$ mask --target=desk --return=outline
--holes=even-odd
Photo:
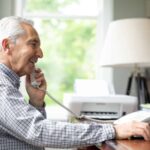
[[[104,143],[102,145],[99,149],[100,150],[150,150],[150,141],[140,140],[109,140],[111,141],[107,141]],[[89,147],[85,148],[87,149],[82,149],[85,150],[98,150],[98,148],[93,146]]]

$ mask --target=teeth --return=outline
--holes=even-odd
[[[36,58],[32,58],[30,61],[30,62],[35,63],[37,62]]]

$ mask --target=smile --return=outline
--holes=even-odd
[[[37,62],[37,59],[35,58],[33,58],[29,61],[34,64],[35,63]]]

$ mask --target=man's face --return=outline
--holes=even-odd
[[[15,44],[12,44],[11,49],[11,54],[10,61],[12,70],[13,70],[20,76],[26,75],[27,74],[31,74],[31,73],[35,68],[35,63],[37,62],[38,58],[42,58],[43,56],[42,49],[41,51],[40,44],[40,40],[38,34],[32,26],[25,24],[22,25],[26,32],[25,34],[21,36],[17,39]]]

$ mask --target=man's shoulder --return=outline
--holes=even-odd
[[[9,90],[8,88],[11,87],[13,87],[13,84],[11,79],[6,75],[0,72],[0,90],[6,89]]]

